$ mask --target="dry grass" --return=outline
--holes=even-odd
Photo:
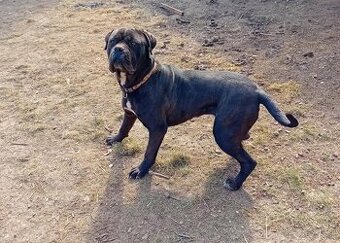
[[[156,170],[162,173],[164,173],[168,175],[174,175],[178,173],[182,175],[188,173],[189,168],[188,167],[190,164],[190,156],[186,155],[179,151],[175,150],[169,150],[161,155],[157,161],[156,168]]]
[[[30,23],[24,22],[18,27],[23,35],[15,35],[4,44],[1,60],[11,63],[2,70],[2,77],[7,86],[0,87],[0,94],[4,103],[0,106],[13,112],[19,124],[11,133],[15,134],[18,130],[31,141],[36,158],[25,165],[24,172],[30,175],[28,181],[37,180],[46,193],[39,191],[24,203],[38,205],[33,209],[55,219],[46,230],[41,224],[29,222],[30,228],[42,231],[36,233],[41,241],[69,241],[76,240],[85,241],[84,236],[99,214],[104,202],[111,205],[119,205],[121,211],[114,211],[127,228],[120,233],[126,236],[130,226],[124,219],[130,219],[129,224],[146,217],[155,224],[162,222],[164,218],[158,219],[157,213],[163,217],[164,211],[168,210],[199,231],[217,234],[233,227],[228,221],[238,222],[241,216],[233,212],[251,197],[252,205],[248,207],[249,215],[245,217],[245,221],[235,225],[240,229],[244,227],[258,235],[262,234],[263,219],[268,216],[271,230],[280,231],[288,240],[293,232],[302,238],[313,240],[316,234],[322,234],[325,240],[339,239],[339,234],[333,226],[339,225],[337,195],[335,191],[319,185],[318,180],[327,182],[327,173],[336,173],[314,159],[322,157],[326,162],[332,158],[328,152],[323,154],[318,142],[323,142],[324,146],[334,137],[328,132],[324,132],[321,123],[306,119],[297,130],[289,130],[276,126],[266,111],[261,111],[261,118],[251,132],[252,139],[244,143],[252,155],[259,163],[257,169],[244,186],[245,190],[234,194],[226,194],[221,184],[225,176],[225,167],[231,165],[230,159],[219,151],[211,135],[212,117],[203,117],[174,128],[169,133],[157,159],[156,171],[173,176],[168,185],[152,181],[152,189],[144,189],[150,180],[132,183],[126,179],[128,170],[139,163],[142,158],[147,138],[145,130],[141,124],[137,123],[128,138],[113,147],[115,152],[110,161],[105,160],[103,144],[106,134],[103,124],[111,124],[117,132],[121,120],[120,91],[113,78],[108,72],[105,54],[102,50],[106,33],[113,28],[118,28],[122,23],[152,30],[159,41],[155,55],[163,63],[171,63],[182,68],[192,68],[196,65],[205,65],[208,69],[238,71],[237,67],[215,51],[202,47],[195,40],[163,28],[167,20],[158,16],[153,17],[144,10],[131,8],[123,4],[115,4],[96,9],[74,9],[75,1],[70,0],[62,3],[52,12],[31,17]],[[283,108],[303,113],[309,108],[294,104],[302,89],[295,81],[266,85],[266,90],[285,104]],[[158,195],[164,190],[171,190],[185,199],[169,203]],[[175,222],[172,231],[187,227]],[[208,194],[214,206],[202,201]],[[140,230],[151,227],[147,224],[135,226]],[[30,56],[20,57],[27,49],[31,49]],[[21,235],[26,226],[21,225],[16,232]],[[19,222],[24,211],[13,216]],[[301,158],[295,155],[310,148]],[[184,220],[191,215],[197,215],[189,222]],[[168,44],[166,48],[159,48],[165,40]],[[113,198],[106,199],[111,189]],[[114,166],[112,173],[109,168],[109,162]],[[158,232],[163,237],[170,232]],[[176,50],[183,49],[185,54]],[[313,163],[309,168],[306,163]]]
[[[133,156],[142,151],[142,149],[140,145],[136,140],[137,139],[130,138],[126,138],[120,143],[114,144],[113,147],[114,150],[117,155],[122,156]]]
[[[266,88],[270,93],[279,94],[280,94],[280,98],[286,100],[284,101],[289,101],[298,96],[300,92],[301,87],[300,86],[296,81],[288,81],[290,82],[280,83],[273,83],[269,84]]]

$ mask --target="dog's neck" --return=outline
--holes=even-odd
[[[154,58],[150,58],[147,62],[143,63],[144,64],[141,68],[140,66],[137,71],[131,74],[126,72],[117,72],[117,77],[118,81],[120,84],[124,89],[128,89],[133,87],[137,85],[141,82],[142,82],[144,78],[148,75],[154,70],[155,64],[156,62]]]

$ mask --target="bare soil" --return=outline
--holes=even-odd
[[[23,2],[0,0],[0,182],[0,242],[248,242],[340,242],[340,182],[339,171],[340,141],[339,74],[340,4],[338,0],[308,1],[235,0],[227,1],[163,1],[184,11],[184,16],[170,14],[153,1],[96,1],[65,0],[60,2],[31,0]],[[132,181],[127,178],[128,171],[141,161],[147,140],[147,131],[140,122],[136,124],[127,140],[108,151],[104,143],[107,125],[117,132],[121,120],[120,91],[115,79],[108,71],[104,48],[104,37],[110,29],[130,25],[147,29],[157,37],[156,58],[163,63],[170,63],[182,68],[238,71],[249,76],[276,98],[283,109],[296,115],[301,122],[297,129],[286,129],[275,123],[266,110],[261,110],[261,117],[251,132],[251,138],[243,144],[258,162],[257,168],[238,192],[229,192],[222,187],[224,179],[238,170],[237,162],[222,153],[214,142],[212,131],[213,117],[203,116],[170,129],[161,148],[154,171],[170,176],[169,180],[151,175],[142,180]]]

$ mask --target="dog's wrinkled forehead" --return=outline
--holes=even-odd
[[[126,44],[126,46],[135,50],[139,49],[143,49],[140,47],[144,47],[148,49],[144,49],[151,54],[157,43],[156,38],[151,34],[144,30],[135,28],[119,28],[121,29],[111,31],[106,35],[105,40],[106,43],[104,49],[105,50],[109,51],[107,52],[109,53],[113,47],[120,43]]]
[[[116,42],[116,43],[121,42],[128,44],[132,42],[137,43],[142,43],[146,41],[145,38],[145,36],[139,31],[135,29],[127,29],[123,28],[112,32],[109,38],[109,40],[112,40]]]

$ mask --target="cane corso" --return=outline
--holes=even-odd
[[[274,119],[284,126],[289,127],[296,127],[299,123],[293,115],[283,113],[272,99],[258,86],[244,76],[230,72],[186,70],[182,70],[170,65],[163,65],[157,62],[152,53],[157,41],[153,35],[143,30],[134,28],[121,28],[109,32],[105,39],[106,43],[105,48],[107,52],[110,72],[116,73],[118,83],[123,91],[122,105],[125,112],[121,126],[117,135],[108,137],[106,141],[108,145],[122,141],[128,134],[133,125],[138,118],[149,131],[149,139],[144,159],[138,167],[132,169],[128,176],[132,179],[139,179],[146,175],[155,161],[157,153],[169,126],[173,126],[204,114],[210,114],[215,116],[213,131],[216,142],[223,151],[237,160],[240,165],[240,171],[235,178],[228,178],[225,182],[225,186],[230,190],[238,190],[256,166],[256,162],[243,148],[242,141],[249,138],[249,131],[258,118],[260,104],[264,105]]]

